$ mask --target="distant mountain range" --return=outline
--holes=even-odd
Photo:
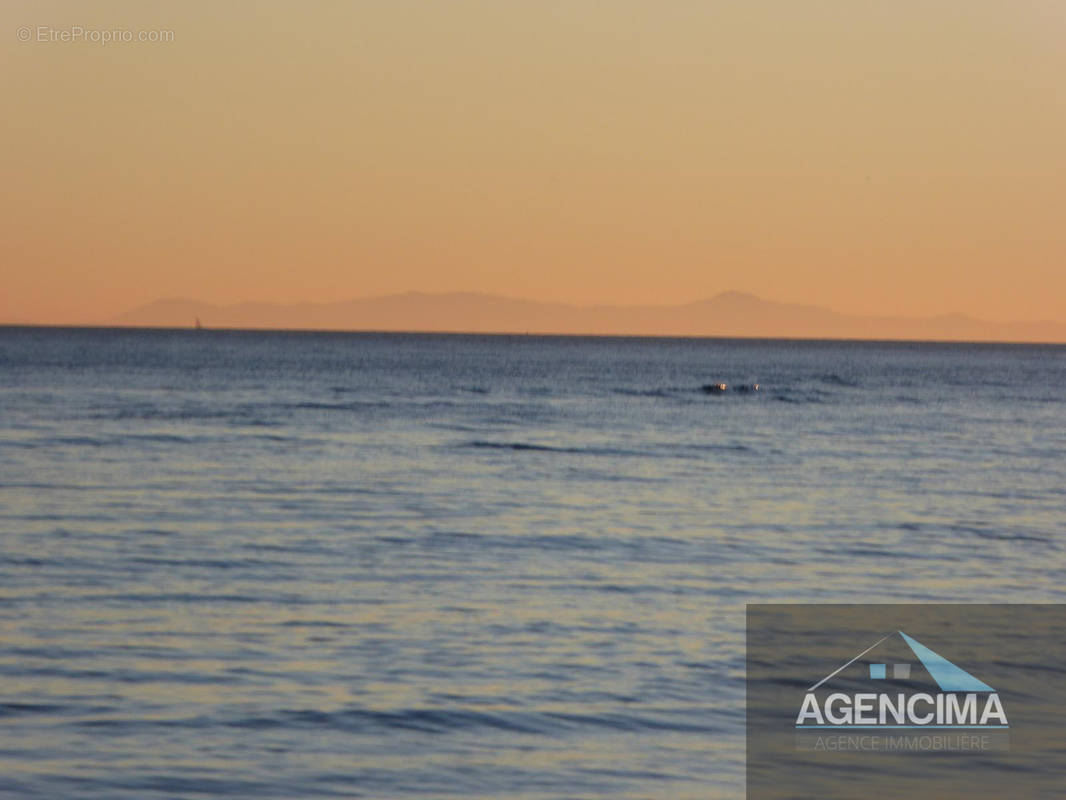
[[[532,301],[478,293],[428,293],[412,292],[329,303],[215,305],[191,300],[175,299],[159,300],[114,317],[107,324],[140,327],[193,327],[199,318],[205,328],[304,329],[320,330],[623,335],[992,341],[1066,342],[1066,324],[1053,322],[991,323],[955,313],[925,318],[855,316],[814,306],[771,302],[746,293],[726,292],[702,301],[673,306],[583,306]]]

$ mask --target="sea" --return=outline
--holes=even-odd
[[[15,798],[464,798],[533,799],[743,798],[745,789],[745,605],[751,603],[1064,603],[1066,591],[1066,346],[1040,345],[5,327],[0,330],[0,796]]]

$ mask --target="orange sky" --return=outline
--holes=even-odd
[[[781,301],[814,303],[854,313],[920,315],[957,311],[994,320],[1066,319],[1066,5],[1059,0],[943,2],[640,0],[354,0],[350,2],[60,2],[9,0],[0,9],[0,66],[3,190],[0,194],[0,321],[93,322],[162,296],[211,301],[324,301],[394,292],[471,290],[578,303],[678,303],[734,289]],[[171,30],[172,43],[38,42],[40,25],[50,30]]]

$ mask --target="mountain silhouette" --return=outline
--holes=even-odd
[[[297,329],[326,330],[675,336],[763,337],[782,338],[1066,342],[1066,324],[1051,322],[991,323],[956,313],[924,318],[856,316],[810,305],[770,302],[748,293],[729,291],[701,301],[671,306],[584,306],[527,300],[480,293],[434,293],[412,292],[326,303],[269,304],[265,303],[213,304],[187,299],[161,299],[106,320],[104,324],[139,327],[191,327],[199,317],[208,328]]]

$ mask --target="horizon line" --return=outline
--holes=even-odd
[[[256,300],[222,303],[182,297],[163,297],[96,318],[76,317],[65,321],[14,319],[0,322],[4,326],[87,328],[251,330],[520,336],[524,335],[637,338],[826,341],[937,342],[1066,344],[1066,322],[1043,320],[994,321],[955,311],[921,316],[843,312],[820,305],[767,300],[751,292],[732,290],[681,303],[650,305],[582,305],[561,301],[545,301],[481,291],[408,291],[320,301],[279,302]]]
[[[193,334],[228,333],[256,333],[415,336],[473,336],[503,338],[575,338],[598,339],[637,339],[794,342],[956,345],[969,346],[996,345],[1048,347],[1066,347],[1066,341],[991,339],[967,339],[884,337],[774,336],[708,334],[693,335],[643,333],[597,333],[452,330],[357,328],[313,328],[206,326],[205,327],[100,323],[45,323],[0,321],[0,330],[22,328],[75,330],[185,332]]]

